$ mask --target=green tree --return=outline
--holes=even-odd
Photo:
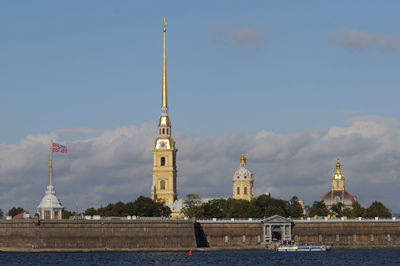
[[[84,215],[98,215],[98,210],[97,210],[92,207],[93,208],[90,208],[86,210],[85,209]]]
[[[13,217],[16,215],[20,214],[21,213],[25,212],[25,210],[21,207],[12,207],[8,212],[8,214],[6,215]]]
[[[378,201],[374,201],[365,211],[365,217],[370,218],[377,217],[381,217],[388,218],[392,217],[392,215],[388,208],[382,203]]]
[[[311,207],[309,216],[316,216],[314,215],[321,216],[326,216],[330,214],[330,212],[327,207],[323,201],[314,201],[313,205]]]
[[[63,217],[64,219],[68,219],[72,216],[75,216],[76,214],[76,212],[72,212],[67,210],[64,210],[63,213]]]
[[[164,203],[154,201],[150,198],[142,196],[138,197],[133,204],[133,214],[138,216],[147,217],[155,217],[168,216],[172,213],[169,207],[164,205]]]
[[[293,218],[298,218],[302,216],[303,216],[303,209],[301,205],[299,204],[297,196],[293,196],[291,200],[288,202],[290,202],[289,211],[289,215]]]
[[[201,205],[202,201],[199,195],[195,194],[188,194],[186,197],[186,199],[184,201],[182,210],[185,216],[188,217],[192,218],[193,217],[202,218],[203,214],[203,211]]]
[[[337,217],[341,217],[344,215],[342,214],[343,208],[343,204],[340,202],[335,203],[334,205],[332,205],[331,209]]]
[[[255,199],[255,204],[259,209],[261,216],[269,217],[269,216],[277,214],[281,216],[286,217],[290,216],[290,208],[291,206],[289,201],[278,199],[273,198],[269,195],[265,194],[261,195]],[[294,202],[294,205],[296,200],[298,204],[298,199],[294,198],[293,197]],[[292,210],[295,212],[295,209]]]
[[[282,208],[273,205],[269,205],[266,209],[266,210],[264,214],[265,217],[270,217],[274,215],[279,215],[283,217],[285,217],[287,216],[285,212]]]
[[[352,213],[352,218],[363,217],[365,216],[365,208],[362,207],[359,202],[355,201],[353,204]]]
[[[3,214],[4,215],[2,210],[0,208],[0,219],[3,218]]]
[[[224,206],[224,218],[255,218],[260,217],[260,211],[258,207],[253,203],[255,202],[250,202],[246,200],[237,200],[229,198],[226,202]]]
[[[350,208],[344,208],[342,212],[341,213],[342,216],[344,217],[351,218],[355,218],[354,213],[353,215],[353,210]]]

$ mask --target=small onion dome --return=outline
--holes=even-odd
[[[251,171],[249,171],[246,167],[246,163],[247,159],[243,152],[240,158],[240,167],[233,175],[233,181],[238,180],[251,180],[253,179],[253,175]]]
[[[240,157],[240,163],[242,164],[246,164],[247,159],[245,155],[244,154],[243,152],[242,155]]]

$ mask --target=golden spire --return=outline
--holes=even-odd
[[[166,64],[166,28],[167,22],[164,17],[163,30],[164,34],[163,47],[163,62],[162,81],[162,109],[163,113],[167,113],[168,106],[167,93],[167,83]]]

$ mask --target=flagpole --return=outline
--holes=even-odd
[[[50,185],[52,185],[52,177],[53,173],[52,160],[52,152],[53,154],[52,149],[52,141],[51,139],[50,154]]]

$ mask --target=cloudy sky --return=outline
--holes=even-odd
[[[399,213],[400,167],[400,111],[398,107],[400,76],[400,34],[398,12],[400,5],[397,1],[334,1],[292,1],[279,3],[270,1],[203,1],[190,3],[186,1],[137,3],[129,1],[71,1],[65,2],[43,1],[10,1],[0,3],[0,208],[6,211],[16,205],[34,211],[48,183],[48,163],[50,138],[67,144],[70,153],[54,155],[54,172],[57,194],[67,209],[95,207],[120,200],[129,201],[150,193],[153,142],[156,137],[161,98],[162,18],[166,16],[169,23],[167,33],[169,111],[173,125],[173,135],[178,147],[178,191],[180,198],[190,193],[197,193],[204,197],[228,197],[232,194],[231,176],[238,166],[240,153],[244,150],[248,156],[248,166],[255,174],[256,195],[270,191],[273,196],[286,199],[296,195],[310,204],[329,190],[337,156],[341,158],[346,187],[366,207],[374,200],[380,200],[394,211]]]

